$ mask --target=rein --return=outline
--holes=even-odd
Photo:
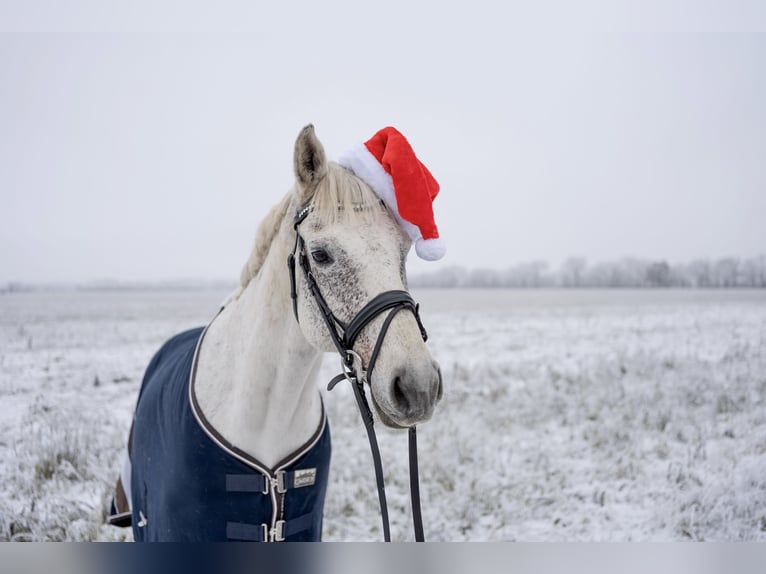
[[[305,247],[305,242],[299,231],[299,227],[309,214],[311,208],[307,205],[297,213],[294,219],[296,238],[292,253],[288,257],[288,267],[290,275],[291,296],[295,318],[299,321],[297,305],[296,252],[298,257],[298,263],[307,282],[309,290],[321,313],[334,344],[341,358],[342,373],[334,377],[329,383],[327,388],[330,392],[340,381],[347,380],[351,383],[354,394],[369,440],[374,466],[385,542],[390,542],[390,530],[381,457],[374,428],[373,415],[365,393],[364,382],[369,382],[386,334],[394,317],[405,309],[413,313],[424,341],[428,340],[427,333],[420,319],[418,306],[408,292],[400,290],[386,291],[376,296],[364,306],[348,324],[337,318],[325,300],[311,270]],[[420,504],[416,426],[411,426],[408,432],[410,485],[414,531],[416,542],[425,542]],[[353,349],[353,345],[363,329],[381,314],[388,312],[378,336],[366,369],[361,358]],[[355,362],[359,365],[358,371]]]

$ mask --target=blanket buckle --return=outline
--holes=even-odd
[[[280,542],[285,540],[284,536],[284,532],[285,520],[277,520],[274,527],[269,532],[271,542]]]

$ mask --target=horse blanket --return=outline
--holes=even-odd
[[[143,380],[128,443],[125,463],[114,495],[109,522],[120,527],[132,525],[135,541],[316,541],[321,539],[322,520],[331,451],[330,432],[325,413],[315,434],[304,446],[271,469],[229,443],[212,428],[197,405],[193,390],[196,356],[205,331],[201,327],[177,335],[165,343],[149,364]]]

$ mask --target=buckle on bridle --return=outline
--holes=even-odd
[[[354,382],[360,381],[362,382],[366,381],[366,371],[363,360],[359,354],[352,350],[349,349],[345,351],[346,355],[345,358],[341,358],[341,362],[344,374],[347,380]],[[357,375],[357,371],[355,368],[355,364],[359,364],[359,372]]]
[[[341,354],[341,373],[333,378],[327,385],[327,390],[332,391],[337,384],[345,380],[355,385],[360,386],[367,380],[367,371],[363,367],[363,362],[361,357],[352,350],[345,350],[345,356]],[[361,378],[358,375],[354,365],[354,359],[358,360],[360,366]]]

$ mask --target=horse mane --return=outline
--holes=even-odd
[[[280,228],[286,214],[291,203],[291,193],[288,193],[281,201],[270,210],[266,217],[262,220],[257,229],[254,247],[240,275],[240,286],[235,298],[247,287],[249,283],[259,272],[269,252],[272,241]]]
[[[311,207],[316,216],[316,225],[322,225],[359,219],[371,221],[374,206],[383,206],[381,201],[374,193],[369,186],[351,172],[333,162],[328,162],[326,174],[315,187],[310,199]],[[253,250],[240,275],[240,287],[235,297],[239,295],[258,274],[264,263],[274,240],[293,202],[295,193],[292,189],[278,204],[274,206],[258,226]]]

